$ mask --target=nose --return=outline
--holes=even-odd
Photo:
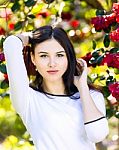
[[[56,61],[54,57],[50,57],[52,58],[49,58],[48,66],[51,67],[55,67],[56,65]]]

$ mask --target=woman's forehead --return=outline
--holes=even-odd
[[[36,45],[35,50],[39,52],[42,51],[47,51],[45,52],[52,51],[56,52],[59,51],[65,51],[63,47],[54,39],[49,39],[41,43],[37,44],[37,47]]]

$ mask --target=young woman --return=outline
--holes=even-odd
[[[14,107],[21,117],[25,125],[33,140],[35,146],[37,150],[95,150],[95,143],[102,141],[108,134],[108,125],[107,121],[105,117],[105,107],[103,95],[98,91],[89,89],[87,82],[87,66],[85,61],[81,59],[76,60],[74,49],[66,33],[63,29],[57,27],[53,28],[50,26],[44,26],[39,28],[32,32],[32,36],[29,38],[23,35],[19,35],[19,37],[12,35],[7,38],[4,43],[4,51],[6,59],[11,95],[11,99]],[[22,50],[25,44],[26,46],[28,39],[32,50],[27,53],[30,53],[32,62],[37,71],[34,70],[35,80],[29,84],[28,73],[24,62]]]

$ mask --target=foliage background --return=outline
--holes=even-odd
[[[96,86],[101,86],[105,99],[107,111],[107,116],[109,120],[110,126],[110,135],[106,140],[101,143],[97,144],[98,149],[104,150],[113,146],[112,150],[116,150],[119,138],[118,124],[119,112],[119,75],[119,49],[118,38],[117,34],[111,39],[110,35],[112,31],[115,31],[118,27],[119,20],[118,14],[119,12],[117,7],[116,19],[111,16],[111,23],[114,22],[113,24],[108,24],[105,20],[102,22],[103,18],[107,15],[112,15],[113,11],[112,8],[114,3],[118,4],[118,0],[36,0],[0,0],[0,134],[1,150],[11,150],[9,149],[16,150],[21,149],[26,150],[33,149],[32,140],[23,125],[21,120],[15,111],[10,102],[9,97],[9,83],[5,63],[4,53],[2,48],[4,39],[9,35],[23,32],[27,32],[32,30],[40,26],[48,24],[52,25],[56,25],[60,26],[66,30],[74,46],[77,57],[82,57],[87,61],[89,70],[89,81]],[[116,66],[110,66],[107,59],[102,63],[106,57],[107,54],[115,54],[115,59],[112,63],[113,65],[116,60]],[[91,20],[95,17],[100,17],[100,21],[96,20],[97,26],[103,27],[98,30],[95,23]],[[112,90],[108,90],[110,85],[116,83],[116,87],[113,87]],[[116,38],[116,41],[112,40]],[[109,59],[113,59],[110,56]],[[105,26],[100,26],[103,24]]]

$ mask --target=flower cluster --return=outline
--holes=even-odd
[[[93,18],[92,18],[91,22],[95,28],[96,31],[99,31],[104,30],[105,32],[107,28],[108,30],[109,28],[108,33],[111,28],[111,26],[117,23],[118,25],[119,21],[119,3],[113,3],[112,9],[110,14],[108,15],[107,16],[104,12],[103,16],[102,14],[98,14],[98,16],[97,16]],[[117,28],[117,29],[111,32],[110,33],[109,36],[111,41],[112,40],[114,42],[119,42],[119,28]]]
[[[116,15],[117,14],[113,13],[109,15],[99,16],[92,18],[91,22],[94,26],[96,31],[100,31],[107,28],[114,23],[115,23],[116,19]]]
[[[108,14],[104,11],[99,11],[99,9],[96,13],[97,16],[93,18],[92,18],[91,22],[93,25],[96,31],[98,32],[103,30],[106,33],[104,37],[103,43],[105,48],[96,49],[96,45],[94,50],[92,53],[88,53],[84,58],[88,63],[87,62],[88,66],[96,67],[94,66],[98,65],[100,67],[103,65],[107,66],[109,68],[106,70],[108,75],[103,78],[102,77],[100,78],[105,79],[105,86],[104,91],[103,91],[107,100],[111,99],[115,99],[116,103],[113,103],[113,105],[119,103],[119,85],[118,76],[117,78],[119,71],[119,48],[112,47],[109,51],[109,48],[107,51],[107,49],[110,45],[110,40],[113,42],[119,42],[119,30],[118,26],[119,20],[119,2],[117,3],[113,3],[112,10],[111,8],[111,13],[108,12]],[[113,70],[113,73],[110,73],[111,70]],[[113,25],[113,29],[112,27]],[[116,73],[115,71],[116,69]]]
[[[113,97],[115,97],[118,101],[119,99],[119,82],[115,82],[115,83],[109,85],[109,87],[108,87]]]
[[[90,52],[88,53],[84,56],[81,58],[84,59],[87,63],[88,67],[93,66],[91,67],[95,67],[96,63],[98,66],[103,65],[108,65],[106,66],[111,67],[119,69],[119,52],[115,53],[111,53],[107,52],[106,53],[101,55],[99,52],[98,57],[94,56],[97,54],[93,54],[97,52],[95,51],[93,52],[92,53]],[[98,65],[97,62],[96,60],[98,59],[101,58],[100,62]]]
[[[110,36],[110,39],[114,42],[119,42],[119,28],[117,28],[117,29],[111,32],[109,36]]]
[[[109,68],[114,68],[118,70],[119,70],[119,53],[118,51],[114,53],[105,52],[105,54],[100,54],[102,53],[98,50],[96,51],[95,49],[95,51],[87,53],[86,55],[82,57],[87,63],[88,67],[93,67],[95,68],[97,64],[99,68],[100,67],[103,65],[109,66],[107,67]],[[111,95],[111,100],[114,99],[115,99],[115,103],[112,104],[115,105],[119,103],[119,82],[117,81],[116,80],[112,75],[112,74],[109,73],[107,69],[108,74],[107,76],[102,78],[101,76],[101,78],[106,80],[106,89],[108,90],[102,92],[106,92],[106,96],[108,91],[108,96]],[[108,99],[107,95],[106,98]],[[98,62],[99,59],[99,64]],[[98,76],[99,78],[99,75]]]
[[[110,53],[106,54],[102,60],[101,65],[107,64],[108,67],[113,67],[119,69],[119,52],[117,53]]]
[[[119,3],[113,3],[112,11],[116,14],[118,15],[119,13]]]
[[[107,16],[104,12],[103,16],[102,14],[100,14],[96,17],[92,18],[91,22],[95,28],[97,32],[98,31],[104,30],[106,29],[110,27],[112,27],[110,26],[116,23],[119,23],[119,3],[113,3],[112,10],[110,14],[108,15]],[[119,41],[119,39],[117,35],[119,31],[117,30],[113,32],[112,32],[110,36],[110,38],[114,41]]]

